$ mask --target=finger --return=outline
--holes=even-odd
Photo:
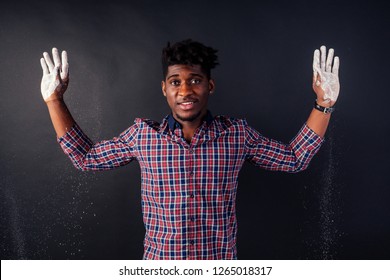
[[[51,59],[49,54],[46,52],[44,52],[43,55],[46,63],[48,67],[49,72],[53,71],[54,65]]]
[[[53,69],[53,72],[56,73],[57,77],[59,75],[60,71],[60,70],[59,66],[55,66]]]
[[[339,58],[337,55],[334,59],[333,70],[332,68],[332,73],[338,76],[339,70],[339,65],[340,63]]]
[[[325,46],[321,46],[320,48],[321,54],[321,69],[325,71],[325,67],[326,53],[326,48]]]
[[[330,48],[328,52],[328,56],[326,62],[326,66],[325,71],[327,72],[331,72],[332,69],[332,65],[334,53],[334,49]]]
[[[60,78],[60,70],[59,66],[55,66],[53,69],[53,72],[56,73],[55,80],[59,80]]]
[[[52,51],[53,56],[54,64],[56,67],[61,65],[61,62],[58,50],[57,48],[53,48]]]
[[[64,64],[66,65],[62,65],[61,76],[61,80],[66,81],[69,79],[69,64]]]
[[[44,58],[41,58],[40,61],[43,72],[43,75],[45,75],[49,74],[49,71],[46,63]]]
[[[320,66],[319,61],[319,57],[320,53],[318,49],[317,48],[314,52],[313,59],[313,69],[314,77],[317,78],[318,73],[318,69]]]
[[[66,51],[62,51],[62,61],[61,78],[62,80],[66,80],[68,79],[69,67],[67,53]]]

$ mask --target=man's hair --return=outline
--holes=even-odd
[[[220,63],[218,63],[217,50],[206,46],[201,43],[194,41],[192,39],[188,39],[178,42],[177,42],[172,45],[168,41],[167,47],[163,48],[162,53],[162,62],[163,78],[165,79],[168,71],[168,67],[172,65],[182,64],[187,65],[200,65],[204,73],[205,73],[209,79],[211,75],[211,69],[216,68],[214,67]]]

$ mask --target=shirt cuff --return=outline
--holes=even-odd
[[[296,136],[290,143],[291,145],[292,146],[296,148],[296,150],[304,150],[312,152],[317,152],[317,151],[321,146],[324,142],[324,138],[323,138],[317,134],[311,129],[308,127],[306,123],[305,123]]]

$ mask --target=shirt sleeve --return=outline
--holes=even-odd
[[[304,124],[298,133],[288,145],[272,139],[266,138],[254,129],[249,126],[246,126],[246,137],[245,142],[246,160],[255,165],[268,170],[292,172],[298,172],[306,169],[314,155],[316,154],[324,141],[325,140],[318,135],[305,124]]]
[[[135,159],[135,154],[134,154],[136,143],[137,127],[135,124],[116,137],[110,140],[101,141],[94,144],[76,123],[75,123],[69,131],[63,136],[57,139],[57,140],[65,154],[69,157],[73,164],[76,168],[84,171],[89,170],[106,170],[125,165]]]

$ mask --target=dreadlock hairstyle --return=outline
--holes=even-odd
[[[206,74],[209,79],[211,75],[211,69],[216,68],[214,67],[220,63],[218,63],[217,50],[206,46],[202,44],[191,39],[188,39],[175,43],[172,45],[168,41],[167,47],[163,48],[162,53],[162,64],[163,76],[164,80],[168,71],[168,66],[180,64],[189,65],[200,65],[205,74]]]

